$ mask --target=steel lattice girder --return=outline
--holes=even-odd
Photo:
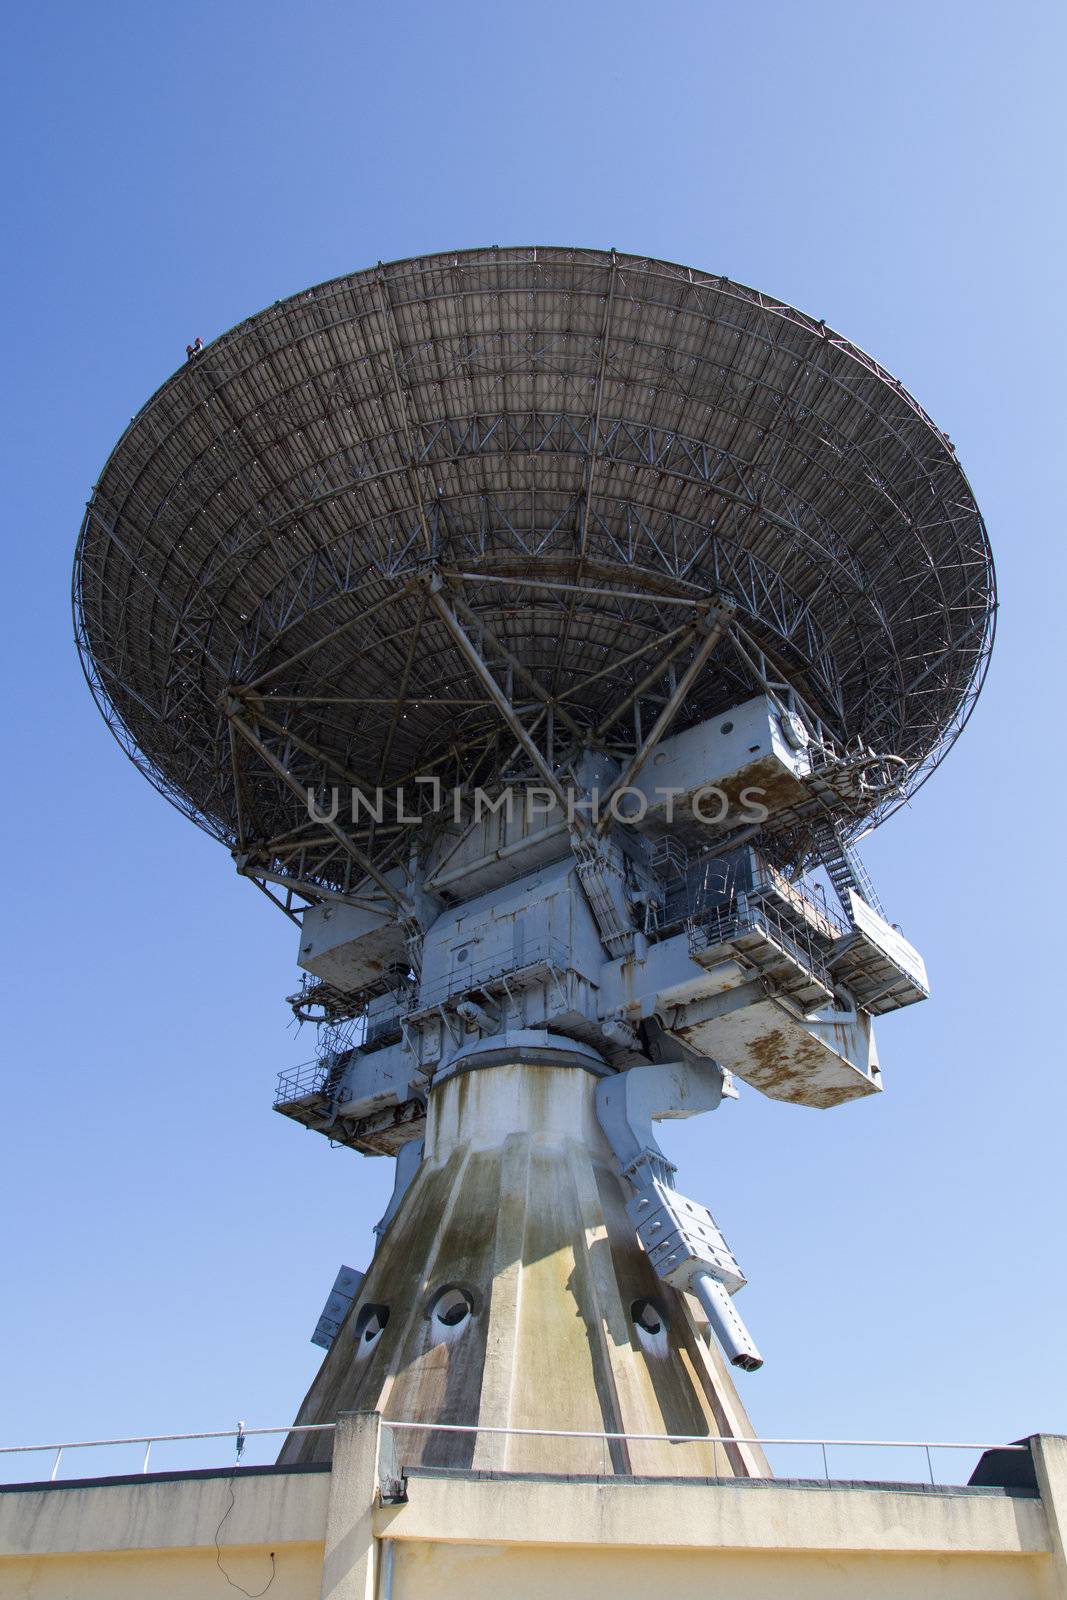
[[[93,692],[122,745],[154,784],[221,839],[247,842],[240,790],[261,842],[299,827],[289,783],[246,743],[238,762],[224,708],[227,693],[257,691],[264,747],[307,782],[327,782],[338,767],[390,781],[423,765],[451,777],[478,768],[486,782],[510,752],[486,690],[425,594],[425,570],[439,570],[503,652],[534,675],[581,726],[593,727],[645,674],[657,641],[717,597],[735,608],[734,649],[716,651],[678,712],[680,726],[721,709],[764,674],[792,688],[829,743],[899,758],[904,776],[893,795],[867,807],[876,818],[915,789],[951,745],[979,692],[992,638],[996,590],[985,528],[950,445],[893,377],[822,324],[741,285],[667,264],[591,251],[508,250],[425,258],[346,277],[279,304],[217,340],[167,382],[130,425],[95,486],[79,541],[74,594],[79,646]],[[336,841],[302,849],[309,882],[350,880]],[[615,727],[616,749],[640,744],[637,730]]]

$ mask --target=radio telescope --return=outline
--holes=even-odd
[[[951,443],[889,372],[821,322],[720,276],[612,252],[517,247],[435,255],[354,273],[273,305],[194,354],[133,419],[93,488],[77,548],[73,601],[80,654],[95,700],[127,755],[169,800],[228,847],[238,868],[299,927],[296,1014],[317,1027],[317,1060],[282,1077],[276,1109],[339,1144],[396,1160],[395,1188],[366,1272],[343,1267],[315,1335],[328,1352],[297,1421],[363,1408],[428,1425],[410,1447],[424,1461],[538,1466],[547,1441],[492,1428],[752,1437],[727,1364],[754,1370],[763,1359],[733,1300],[745,1277],[708,1209],[679,1193],[652,1123],[716,1109],[741,1080],[774,1098],[825,1109],[881,1090],[872,1019],[927,996],[923,960],[884,914],[854,844],[916,792],[954,743],[979,694],[992,643],[996,584],[984,525]],[[724,1471],[722,1447],[614,1440],[614,1472],[667,1460],[681,1473]],[[758,1469],[757,1447],[731,1444],[724,1469],[740,1476]],[[291,1435],[285,1459],[313,1459],[324,1435]],[[600,1447],[565,1441],[573,1471],[600,1462]]]

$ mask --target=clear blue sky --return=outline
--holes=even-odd
[[[1059,3],[790,3],[278,4],[270,0],[96,3],[15,7],[3,56],[5,141],[5,517],[1,639],[6,658],[5,904],[0,1389],[2,1441],[288,1421],[317,1366],[308,1336],[339,1262],[364,1266],[392,1168],[330,1147],[270,1110],[275,1072],[312,1054],[312,1037],[289,1032],[283,997],[294,985],[295,930],[232,872],[227,853],[166,805],[121,757],[84,690],[70,634],[69,572],[83,501],[120,430],[200,334],[207,340],[276,298],[380,258],[488,243],[580,243],[663,256],[734,276],[825,318],[896,371],[956,443],[990,527],[1003,596],[998,653],[978,712],[943,770],[865,849],[885,903],[929,960],[935,997],[880,1026],[885,1096],[826,1114],[777,1105],[756,1096],[669,1133],[685,1189],[710,1203],[751,1275],[743,1306],[768,1362],[740,1384],[758,1427],[773,1434],[1009,1438],[1037,1429],[1067,1431],[1062,879],[1065,380],[1064,95],[1067,13]]]

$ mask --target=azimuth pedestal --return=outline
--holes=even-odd
[[[596,1075],[576,1052],[573,1065],[510,1062],[453,1072],[431,1090],[424,1159],[386,1232],[358,1296],[300,1410],[297,1423],[332,1421],[341,1411],[378,1410],[386,1419],[517,1428],[752,1438],[753,1431],[723,1360],[698,1323],[699,1307],[658,1279],[636,1238],[594,1105]],[[425,1432],[397,1434],[402,1462],[560,1472],[761,1476],[769,1473],[761,1450],[745,1445],[668,1444]],[[329,1458],[329,1435],[291,1435],[280,1456],[283,1463]]]

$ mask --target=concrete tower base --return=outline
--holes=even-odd
[[[751,1438],[753,1432],[725,1362],[707,1340],[701,1310],[657,1279],[624,1211],[625,1197],[594,1109],[595,1073],[578,1065],[504,1064],[456,1073],[434,1087],[430,1098],[424,1159],[381,1243],[360,1292],[300,1410],[297,1423],[331,1422],[344,1411],[379,1412],[384,1420],[627,1434],[673,1434]],[[767,1476],[763,1452],[749,1445],[540,1438],[528,1434],[397,1432],[402,1464],[581,1473]],[[329,1459],[331,1435],[291,1435],[278,1459],[284,1464]]]

